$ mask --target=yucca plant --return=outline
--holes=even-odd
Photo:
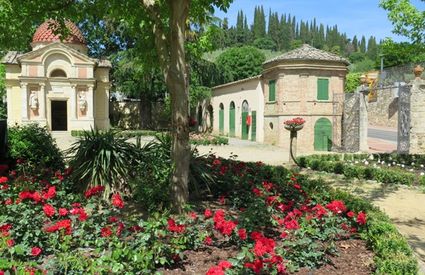
[[[84,190],[97,185],[101,185],[105,187],[105,196],[109,196],[110,192],[121,191],[129,191],[128,178],[132,160],[135,156],[136,152],[134,145],[128,142],[126,138],[118,136],[116,130],[101,131],[92,129],[89,131],[84,131],[80,139],[71,146],[67,153],[71,158],[69,164],[73,171],[71,176],[75,184],[77,190]]]

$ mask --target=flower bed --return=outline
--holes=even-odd
[[[190,136],[190,143],[196,145],[228,145],[229,141],[230,140],[226,137],[220,136],[215,136],[208,134],[201,134],[191,133]]]
[[[301,157],[299,159],[299,163],[304,168],[309,168],[313,170],[329,172],[329,173],[342,174],[348,178],[369,179],[388,184],[419,185],[424,185],[425,183],[424,165],[419,162],[411,162],[407,165],[405,160],[403,161],[401,157],[397,160],[388,154],[371,155],[363,154],[351,154],[335,155],[316,155]]]
[[[227,258],[220,258],[206,270],[206,274],[281,274],[294,272],[302,268],[315,269],[329,262],[339,251],[335,244],[342,240],[363,237],[371,243],[376,253],[376,269],[385,274],[414,274],[417,268],[408,246],[391,225],[381,222],[386,219],[363,201],[355,200],[342,193],[336,193],[303,176],[293,174],[281,167],[272,167],[257,163],[246,163],[220,159],[212,157],[201,160],[199,164],[209,168],[216,181],[211,189],[218,199],[217,203],[211,202],[205,206],[194,207],[186,215],[174,216],[164,213],[151,215],[147,220],[124,211],[127,203],[117,192],[105,201],[101,199],[103,187],[97,186],[88,190],[83,194],[72,193],[68,179],[71,171],[51,173],[45,172],[38,175],[26,175],[19,171],[12,171],[9,176],[1,178],[0,209],[0,270],[8,270],[78,274],[85,273],[117,273],[122,272],[151,274],[158,270],[173,269],[184,266],[185,252],[198,253],[213,248],[232,249]]]

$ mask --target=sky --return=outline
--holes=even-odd
[[[255,6],[262,5],[268,17],[269,9],[280,14],[286,13],[296,17],[297,21],[303,20],[308,21],[316,18],[318,24],[322,23],[329,26],[338,25],[339,32],[345,32],[350,39],[355,35],[360,38],[363,34],[367,38],[372,35],[376,37],[378,41],[387,37],[391,37],[396,42],[407,41],[407,39],[392,33],[393,26],[387,17],[387,12],[383,9],[379,7],[379,0],[265,0],[261,1],[255,0],[234,0],[226,14],[221,11],[216,11],[215,15],[220,18],[227,17],[231,26],[236,24],[237,14],[239,10],[243,10],[247,17],[249,26],[253,21],[253,17]],[[425,3],[420,0],[410,0],[419,10],[425,10]]]

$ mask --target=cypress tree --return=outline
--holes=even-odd
[[[361,41],[359,47],[360,52],[362,53],[366,53],[366,41],[365,36],[362,36]]]
[[[358,51],[359,47],[359,45],[358,40],[356,34],[353,38],[352,42],[353,48],[355,52]]]

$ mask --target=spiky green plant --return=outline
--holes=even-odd
[[[72,178],[75,184],[77,190],[83,190],[97,185],[101,185],[105,187],[105,196],[109,196],[110,192],[123,191],[128,191],[129,186],[128,183],[129,172],[131,168],[131,162],[135,155],[136,150],[134,145],[128,142],[126,138],[118,136],[114,130],[102,131],[92,129],[89,131],[85,131],[78,141],[73,144],[67,153],[70,157],[70,166],[73,170],[72,174]]]

